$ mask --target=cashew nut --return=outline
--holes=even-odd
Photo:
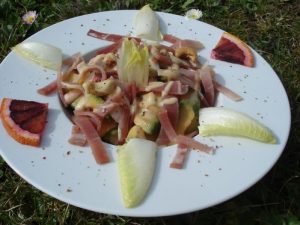
[[[194,62],[197,60],[197,54],[195,50],[195,49],[188,47],[180,47],[175,50],[175,56],[181,59],[185,59],[190,60]]]

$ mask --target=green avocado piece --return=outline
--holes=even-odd
[[[102,98],[91,94],[88,94],[84,96],[81,96],[78,98],[73,102],[72,101],[71,107],[76,110],[81,110],[87,108],[93,108],[93,109],[100,104],[101,104],[105,101]]]
[[[180,100],[179,107],[179,117],[177,127],[177,133],[182,134],[186,134],[191,132],[197,129],[198,125],[198,118],[200,107],[200,101],[197,93],[196,92],[192,92],[192,93],[188,95],[184,98]]]
[[[154,134],[159,131],[160,125],[160,123],[156,113],[153,112],[147,109],[143,109],[140,113],[135,116],[134,120],[134,124],[140,127],[144,130],[145,133],[150,134]]]

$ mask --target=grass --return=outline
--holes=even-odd
[[[287,91],[290,102],[292,117],[292,124],[290,136],[284,152],[278,162],[264,178],[244,193],[224,203],[208,209],[187,214],[169,217],[157,218],[139,218],[121,217],[90,212],[61,202],[45,194],[28,184],[11,170],[0,157],[0,225],[21,224],[85,224],[89,225],[104,224],[141,224],[145,225],[162,224],[203,224],[248,225],[252,224],[275,225],[300,225],[300,74],[300,0],[230,0],[226,1],[208,0],[197,1],[191,0],[172,0],[168,1],[156,0],[149,1],[153,9],[183,15],[185,11],[191,8],[200,8],[204,14],[202,20],[237,35],[247,42],[267,60],[278,74]],[[43,28],[62,20],[72,17],[93,12],[116,9],[138,9],[147,1],[129,0],[109,0],[103,1],[89,0],[61,1],[21,0],[0,0],[0,59],[2,60],[10,50],[11,47]],[[32,26],[23,24],[20,18],[28,10],[36,10],[40,16]]]

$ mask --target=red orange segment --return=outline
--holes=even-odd
[[[212,50],[211,54],[211,58],[228,62],[239,64],[250,67],[254,67],[254,57],[252,52],[248,45],[246,44],[241,40],[235,36],[226,32],[224,32],[221,38],[214,49]]]
[[[41,103],[30,101],[19,100],[15,100],[8,98],[3,98],[1,104],[0,114],[2,121],[2,123],[7,133],[17,141],[22,144],[34,146],[39,146],[41,141],[42,134],[46,125],[48,108],[48,104]]]
[[[30,119],[44,112],[44,110],[41,106],[40,108],[36,108],[30,109],[23,111],[11,111],[11,113],[10,115],[13,121],[17,124],[21,124]]]

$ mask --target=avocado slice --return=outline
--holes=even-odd
[[[198,118],[200,107],[200,101],[197,92],[192,92],[187,95],[182,99],[180,100],[179,105],[179,118],[177,126],[177,133],[180,134],[186,134],[191,132],[197,129],[198,125]]]
[[[154,134],[159,131],[160,125],[160,123],[156,113],[148,109],[142,109],[140,113],[135,116],[134,120],[134,124],[140,127],[144,130],[145,133],[150,134]]]
[[[101,104],[105,101],[102,98],[91,94],[88,94],[84,96],[81,96],[78,98],[73,102],[72,101],[71,107],[75,110],[81,110],[87,108],[93,108],[93,109],[100,104]]]
[[[110,94],[114,91],[117,85],[116,86],[116,81],[113,79],[108,79],[103,81],[94,83],[94,91],[96,95],[101,96],[105,95]]]
[[[145,138],[145,134],[144,130],[139,126],[135,125],[129,130],[129,132],[126,139],[127,141],[132,138],[140,138],[145,139],[146,137]]]

